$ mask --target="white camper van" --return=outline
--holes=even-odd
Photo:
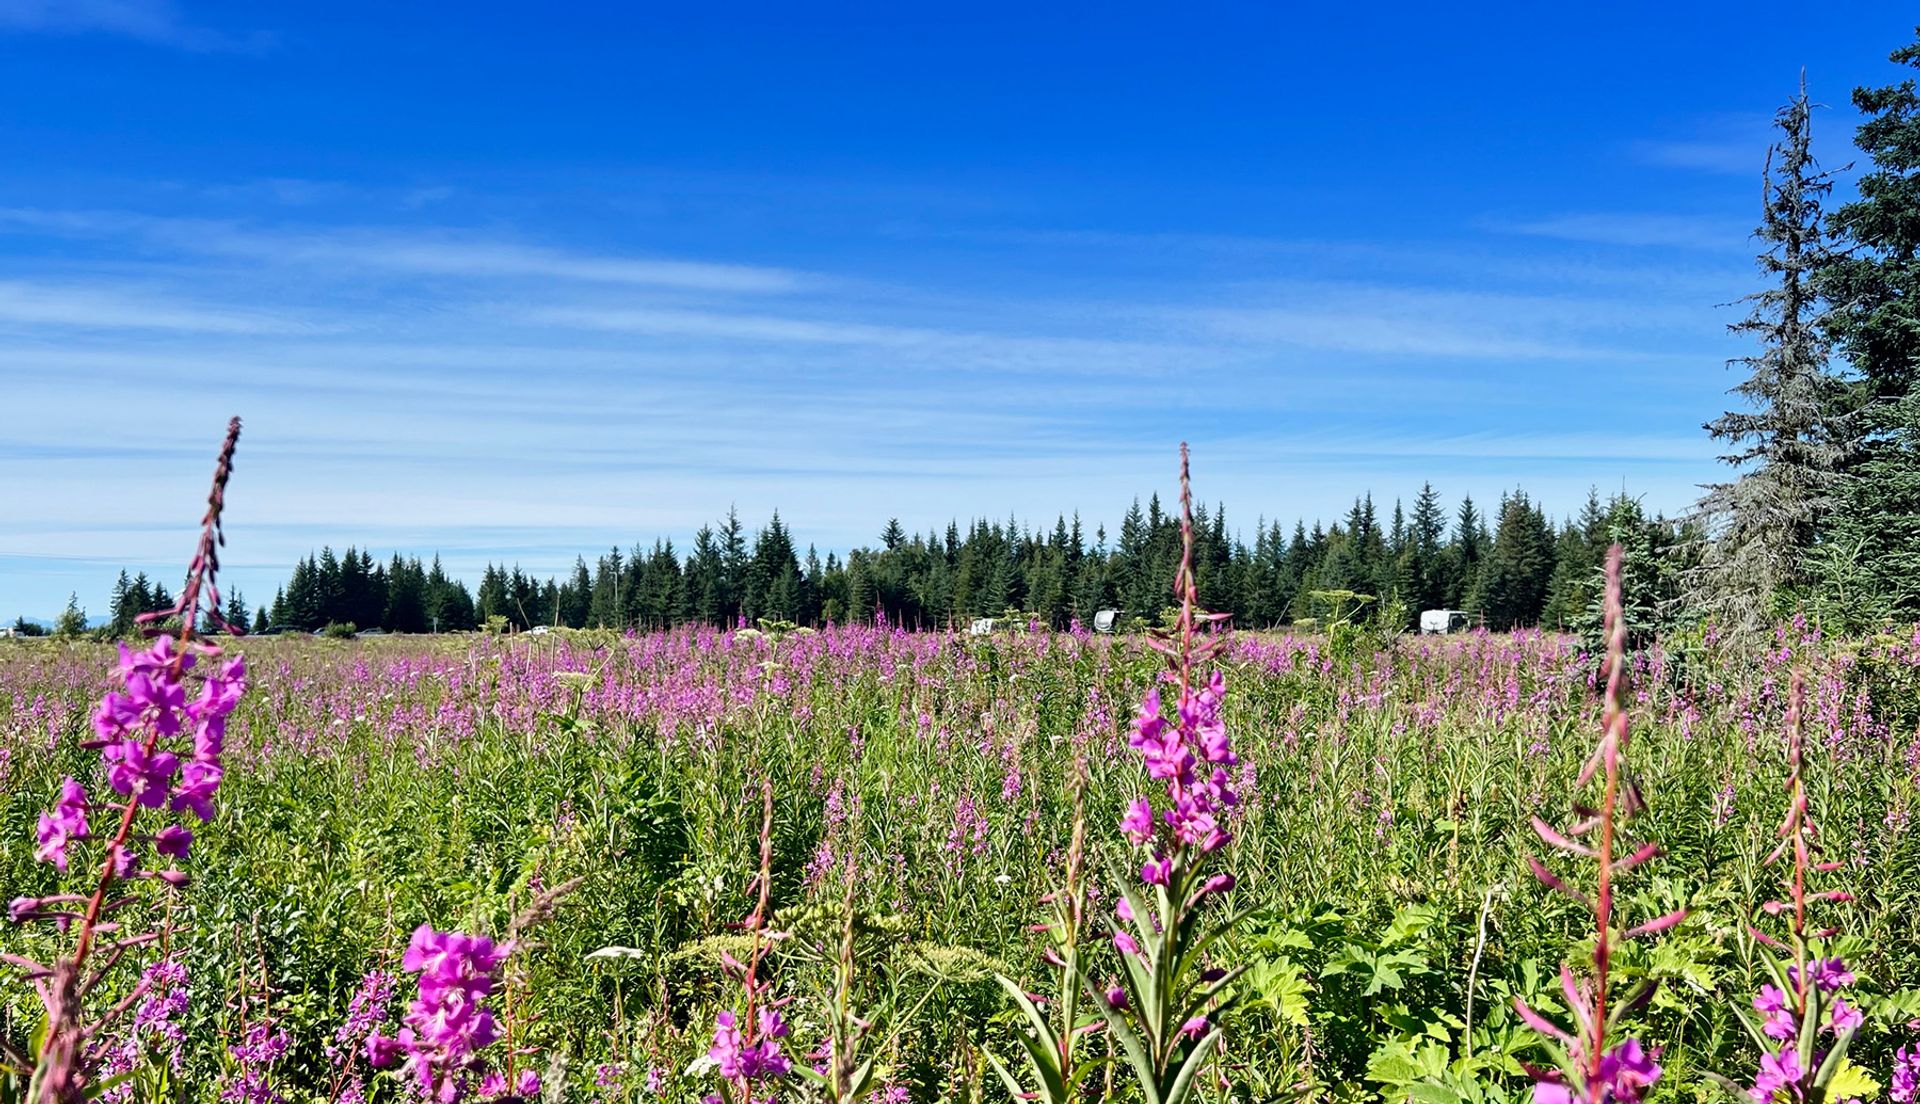
[[[1421,634],[1446,634],[1466,627],[1469,623],[1469,616],[1465,611],[1451,610],[1429,610],[1421,612],[1419,626]]]

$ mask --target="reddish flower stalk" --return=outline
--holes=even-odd
[[[1808,931],[1810,905],[1816,901],[1838,902],[1851,899],[1846,891],[1808,892],[1809,872],[1831,872],[1841,864],[1815,861],[1819,852],[1817,827],[1812,816],[1805,785],[1804,680],[1797,670],[1792,678],[1786,722],[1787,809],[1778,832],[1780,842],[1766,858],[1765,865],[1775,865],[1791,855],[1792,871],[1781,878],[1788,900],[1763,902],[1760,912],[1773,916],[1787,914],[1787,937],[1784,942],[1751,925],[1749,931],[1766,949],[1759,956],[1770,978],[1751,1001],[1755,1016],[1741,1010],[1740,1019],[1760,1048],[1761,1058],[1752,1086],[1742,1086],[1725,1077],[1709,1074],[1725,1087],[1765,1104],[1783,1095],[1795,1100],[1824,1101],[1845,1066],[1847,1052],[1865,1017],[1840,994],[1857,980],[1840,957],[1814,958],[1810,953],[1811,941],[1834,935],[1834,929]],[[1783,964],[1770,951],[1784,952],[1791,958]],[[1895,1078],[1902,1076],[1897,1055]]]
[[[777,1009],[777,1001],[759,1005],[759,970],[767,950],[772,856],[773,789],[770,782],[762,782],[763,815],[760,836],[760,865],[756,908],[745,922],[752,934],[752,949],[747,963],[741,963],[722,952],[723,966],[739,975],[746,996],[744,1023],[729,1009],[718,1013],[710,1056],[717,1064],[723,1081],[721,1097],[735,1104],[753,1104],[753,1082],[783,1078],[792,1067],[780,1044],[789,1032]],[[737,1102],[730,1095],[737,1090]]]
[[[1607,661],[1600,741],[1579,774],[1576,789],[1602,779],[1598,809],[1574,803],[1575,823],[1562,833],[1536,816],[1531,824],[1546,845],[1597,863],[1595,894],[1590,899],[1535,857],[1528,857],[1529,866],[1542,883],[1590,909],[1596,934],[1591,969],[1584,982],[1577,981],[1571,968],[1562,964],[1562,987],[1575,1022],[1573,1031],[1559,1027],[1516,998],[1516,1010],[1529,1025],[1546,1036],[1558,1069],[1533,1069],[1536,1104],[1635,1104],[1660,1075],[1657,1050],[1645,1050],[1637,1039],[1628,1038],[1608,1049],[1608,1034],[1620,1010],[1611,1007],[1610,966],[1617,941],[1665,931],[1686,918],[1685,908],[1640,924],[1615,937],[1613,891],[1617,876],[1660,855],[1658,844],[1645,843],[1623,858],[1614,857],[1621,846],[1623,822],[1644,809],[1644,801],[1624,769],[1630,729],[1622,700],[1626,667],[1626,637],[1622,603],[1622,548],[1616,544],[1607,553],[1604,607]],[[1645,1000],[1652,992],[1649,984],[1628,999],[1628,1007]]]
[[[1232,1001],[1227,989],[1242,970],[1202,966],[1200,953],[1238,922],[1230,915],[1208,925],[1197,919],[1210,898],[1233,890],[1232,874],[1205,875],[1207,861],[1233,839],[1226,818],[1239,801],[1228,769],[1238,764],[1222,712],[1225,689],[1224,672],[1214,668],[1202,686],[1195,686],[1194,667],[1221,653],[1223,639],[1195,640],[1196,630],[1225,621],[1226,616],[1199,610],[1188,449],[1181,444],[1181,560],[1173,586],[1179,609],[1171,639],[1149,639],[1148,644],[1165,655],[1180,692],[1173,719],[1166,718],[1157,687],[1144,695],[1128,743],[1142,754],[1148,777],[1165,783],[1167,808],[1157,813],[1150,796],[1134,797],[1118,827],[1148,858],[1139,871],[1141,889],[1124,884],[1112,926],[1114,947],[1124,956],[1121,985],[1106,993],[1091,992],[1148,1099],[1177,1104],[1193,1091],[1194,1079],[1221,1039],[1217,1016]]]
[[[1817,829],[1811,817],[1804,779],[1804,735],[1802,719],[1805,701],[1804,675],[1796,669],[1791,678],[1786,726],[1786,754],[1789,770],[1787,782],[1788,807],[1777,834],[1781,841],[1765,860],[1765,866],[1781,861],[1791,845],[1793,866],[1788,888],[1792,907],[1790,934],[1796,969],[1801,980],[1794,986],[1796,1016],[1805,1016],[1807,1000],[1805,978],[1808,898],[1807,893],[1807,873],[1815,848],[1813,841]]]
[[[1621,549],[1616,545],[1608,555],[1604,618],[1607,626],[1608,671],[1602,717],[1603,736],[1597,753],[1605,772],[1597,857],[1598,870],[1595,913],[1594,995],[1588,1052],[1588,1077],[1591,1084],[1599,1079],[1602,1063],[1612,945],[1611,934],[1613,895],[1612,877],[1620,778],[1620,760],[1628,732],[1627,717],[1619,702],[1625,667],[1625,626],[1622,606]],[[1591,759],[1582,772],[1580,782],[1584,785],[1594,769]]]
[[[33,1104],[69,1104],[85,1097],[87,1078],[82,1059],[85,1046],[103,1023],[84,1024],[84,1000],[130,947],[147,940],[122,940],[107,947],[108,960],[89,976],[86,972],[107,913],[130,902],[131,898],[109,899],[114,885],[131,873],[128,846],[148,781],[130,786],[116,829],[105,849],[96,885],[80,917],[73,953],[46,967],[10,956],[9,960],[26,967],[40,993],[50,1025],[28,1093]],[[166,656],[155,681],[178,687],[196,651],[208,652],[212,649],[192,647],[203,588],[217,609],[219,598],[216,578],[224,536],[221,523],[225,492],[242,423],[237,416],[230,420],[217,461],[199,541],[179,598],[171,609],[140,614],[143,625],[177,615],[182,619],[174,647],[153,653]],[[153,761],[163,732],[158,724],[149,724],[138,746],[143,761]]]

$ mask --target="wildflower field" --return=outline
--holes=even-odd
[[[834,1094],[834,1084],[720,1071],[745,965],[771,1030],[759,1036],[768,1075],[858,1049],[864,1100],[1008,1099],[994,1059],[1020,1079],[1026,1018],[994,974],[1005,973],[1058,1018],[1059,893],[1077,877],[1085,899],[1074,965],[1102,992],[1124,972],[1111,920],[1120,886],[1142,884],[1129,802],[1158,788],[1143,771],[1136,715],[1149,690],[1173,695],[1164,659],[1141,638],[1014,632],[981,638],[860,626],[796,632],[238,641],[246,686],[227,716],[217,816],[173,818],[192,829],[191,880],[129,906],[154,933],[103,979],[96,1004],[134,998],[85,1042],[106,1070],[136,1073],[101,1090],[110,1099],[409,1100],[418,1082],[368,1062],[403,1023],[432,947],[402,957],[413,931],[486,933],[476,966],[491,1019],[459,1094],[523,1092],[566,1100],[702,1100],[724,1085],[786,1100]],[[1209,871],[1233,875],[1219,910],[1243,913],[1202,955],[1239,972],[1217,995],[1218,1047],[1189,1089],[1201,1099],[1521,1100],[1553,1058],[1513,1002],[1568,1024],[1559,962],[1592,954],[1593,912],[1529,871],[1545,847],[1530,818],[1559,823],[1601,729],[1603,662],[1567,637],[1526,633],[1390,639],[1229,634],[1206,666],[1222,676],[1219,717],[1233,744]],[[1647,805],[1634,830],[1665,852],[1621,879],[1614,906],[1640,919],[1691,910],[1656,940],[1629,939],[1612,953],[1613,984],[1661,983],[1616,1029],[1660,1050],[1655,1099],[1716,1099],[1713,1070],[1750,1082],[1761,1052],[1736,1021],[1768,978],[1751,925],[1766,928],[1783,869],[1762,867],[1790,805],[1787,710],[1795,673],[1803,680],[1804,787],[1827,863],[1816,945],[1856,975],[1847,997],[1868,1022],[1852,1049],[1849,1097],[1902,1096],[1896,1057],[1920,1011],[1920,853],[1914,824],[1920,636],[1841,641],[1787,627],[1764,650],[1741,653],[1709,639],[1634,653],[1625,676],[1631,769]],[[100,701],[121,683],[118,654],[98,644],[0,643],[0,874],[20,920],[91,889],[106,812],[72,846],[68,875],[36,853],[36,819],[61,806],[63,778],[110,797],[90,741]],[[1142,1099],[1110,1030],[1085,1030],[1074,1047],[1083,1098]],[[0,1038],[28,1053],[45,1012],[25,970],[0,974]],[[52,961],[72,942],[71,923],[21,922],[0,930],[17,960]],[[142,861],[168,866],[162,838]]]

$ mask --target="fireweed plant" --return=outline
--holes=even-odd
[[[189,877],[179,866],[188,856],[194,837],[183,812],[200,822],[211,820],[221,777],[227,718],[246,692],[247,674],[244,657],[224,658],[221,648],[195,635],[204,599],[210,620],[219,625],[220,596],[217,585],[224,496],[242,423],[233,418],[219,452],[200,536],[181,594],[172,608],[140,615],[141,624],[156,626],[177,617],[179,627],[137,650],[120,645],[119,688],[107,693],[93,713],[93,738],[85,745],[99,750],[110,798],[67,776],[54,809],[38,818],[36,858],[67,874],[75,844],[96,840],[95,820],[107,826],[103,841],[89,856],[98,869],[91,892],[14,899],[8,911],[13,923],[46,922],[74,935],[70,951],[47,964],[5,952],[0,958],[24,971],[45,1008],[26,1099],[34,1104],[71,1104],[109,1091],[129,1073],[106,1075],[115,1054],[107,1031],[131,1009],[147,1010],[150,992],[175,981],[167,972],[146,971],[129,994],[104,1008],[93,1007],[93,999],[129,952],[163,941],[161,929],[131,930],[152,885],[180,888]]]
[[[1084,974],[1081,982],[1100,1009],[1146,1104],[1182,1104],[1221,1037],[1216,1019],[1232,998],[1227,989],[1245,968],[1207,967],[1204,954],[1240,919],[1209,914],[1209,899],[1233,889],[1233,874],[1209,872],[1210,860],[1233,838],[1223,821],[1238,801],[1229,769],[1238,765],[1221,713],[1225,687],[1223,674],[1216,669],[1201,684],[1195,672],[1225,649],[1224,637],[1199,635],[1222,622],[1225,616],[1200,612],[1194,567],[1194,533],[1188,452],[1181,444],[1180,488],[1182,553],[1174,588],[1180,611],[1170,635],[1149,641],[1168,661],[1163,681],[1178,688],[1175,718],[1167,719],[1157,686],[1142,699],[1129,744],[1142,755],[1149,779],[1165,783],[1165,805],[1159,810],[1147,795],[1133,798],[1119,828],[1143,859],[1136,885],[1124,878],[1110,930],[1123,967],[1119,983],[1103,993]]]
[[[418,991],[403,1018],[403,1027],[392,1037],[375,1032],[366,1037],[365,1050],[370,1064],[377,1068],[397,1066],[419,1098],[447,1104],[473,1097],[485,1101],[523,1101],[539,1096],[542,1082],[534,1069],[516,1067],[517,1059],[526,1055],[508,1044],[502,1066],[494,1069],[484,1052],[502,1037],[492,1009],[485,1003],[502,981],[502,970],[511,955],[523,946],[523,933],[549,918],[560,898],[578,888],[584,879],[577,878],[546,891],[511,921],[506,938],[498,943],[485,936],[453,931],[438,931],[423,923],[413,932],[400,964],[405,972],[419,974]]]
[[[1762,1052],[1753,1082],[1745,1086],[1717,1074],[1713,1078],[1731,1093],[1748,1097],[1757,1104],[1822,1104],[1867,1096],[1879,1086],[1847,1060],[1847,1053],[1865,1018],[1840,992],[1855,982],[1855,976],[1839,957],[1820,957],[1819,946],[1838,933],[1836,928],[1810,929],[1809,908],[1816,903],[1850,901],[1853,895],[1841,890],[1809,892],[1809,876],[1841,870],[1843,862],[1817,861],[1820,832],[1810,808],[1805,784],[1804,678],[1797,670],[1792,677],[1786,722],[1787,812],[1778,830],[1779,842],[1763,865],[1788,864],[1781,878],[1785,899],[1763,902],[1759,911],[1767,917],[1786,917],[1785,939],[1766,933],[1757,922],[1749,928],[1770,981],[1752,999],[1753,1012],[1737,1008],[1740,1020]]]
[[[989,1049],[982,1053],[1010,1094],[1017,1099],[1035,1098],[1048,1104],[1067,1104],[1082,1095],[1081,1081],[1100,1065],[1079,1058],[1075,1050],[1081,1036],[1106,1025],[1098,1014],[1083,1021],[1078,1016],[1085,978],[1080,946],[1087,905],[1085,878],[1085,762],[1076,760],[1071,781],[1074,809],[1064,885],[1041,898],[1054,914],[1050,922],[1032,925],[1028,930],[1048,937],[1042,960],[1058,974],[1057,1007],[1061,1026],[1057,1030],[1043,1009],[1044,1001],[1028,993],[1018,982],[1002,973],[994,976],[1013,1001],[1031,1032],[1017,1035],[1025,1053],[1027,1070],[1037,1088],[1030,1093],[1001,1058]]]
[[[350,1001],[346,1015],[322,1050],[332,1065],[328,1104],[365,1104],[367,1084],[359,1065],[366,1054],[368,1044],[388,1017],[388,1007],[394,997],[397,977],[386,969],[374,969],[363,975]]]
[[[1594,862],[1596,886],[1592,896],[1575,887],[1534,856],[1527,863],[1541,882],[1591,910],[1594,938],[1590,969],[1582,979],[1563,961],[1561,968],[1562,989],[1575,1024],[1564,1030],[1515,997],[1515,1008],[1524,1021],[1543,1035],[1555,1069],[1527,1068],[1535,1079],[1534,1098],[1537,1104],[1637,1104],[1661,1075],[1657,1050],[1632,1037],[1614,1040],[1620,1018],[1652,997],[1652,983],[1645,982],[1623,996],[1610,990],[1611,955],[1620,941],[1665,932],[1685,918],[1686,909],[1677,910],[1615,934],[1614,892],[1618,877],[1660,855],[1659,845],[1647,841],[1629,852],[1624,822],[1645,809],[1644,800],[1626,765],[1629,725],[1623,702],[1627,664],[1622,598],[1622,547],[1616,543],[1607,551],[1603,618],[1607,651],[1600,741],[1578,775],[1575,792],[1599,783],[1598,807],[1574,799],[1574,821],[1562,832],[1536,816],[1531,823],[1541,840],[1557,850]]]
[[[768,931],[773,852],[773,790],[770,782],[762,782],[763,807],[757,905],[744,924],[751,936],[750,953],[744,963],[723,952],[723,965],[728,975],[740,981],[744,997],[744,1014],[726,1008],[717,1014],[712,1043],[708,1055],[721,1079],[718,1093],[706,1099],[731,1104],[753,1104],[756,1084],[775,1085],[789,1074],[793,1067],[782,1046],[790,1031],[779,1011],[781,1001],[771,999],[759,974],[772,934]],[[766,1097],[770,1101],[776,1091],[769,1086]]]

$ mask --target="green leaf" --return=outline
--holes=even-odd
[[[1841,1100],[1854,1099],[1867,1100],[1877,1096],[1881,1088],[1880,1084],[1863,1069],[1848,1060],[1844,1060],[1827,1085],[1826,1099]]]
[[[1438,910],[1431,906],[1414,904],[1405,906],[1398,911],[1381,939],[1382,947],[1391,947],[1410,941],[1424,932],[1438,920]]]
[[[1419,1104],[1462,1104],[1463,1098],[1460,1093],[1444,1085],[1422,1082],[1407,1085],[1405,1092],[1408,1099]]]
[[[1147,1104],[1167,1104],[1160,1097],[1156,1080],[1156,1071],[1148,1058],[1142,1041],[1125,1016],[1111,1006],[1089,978],[1082,977],[1082,985],[1093,1004],[1104,1016],[1113,1039],[1118,1041],[1130,1067],[1134,1072]]]
[[[1167,1093],[1159,1104],[1182,1104],[1192,1089],[1196,1074],[1206,1063],[1214,1046],[1220,1038],[1220,1028],[1214,1028],[1195,1047],[1182,1064]]]

